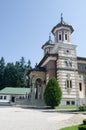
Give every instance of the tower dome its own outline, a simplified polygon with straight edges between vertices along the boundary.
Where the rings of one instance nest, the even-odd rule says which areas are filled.
[[[51,39],[51,35],[49,35],[49,39],[42,47],[42,48],[44,51],[44,55],[51,52],[52,49],[54,44],[53,45],[53,41]]]
[[[54,42],[51,40],[51,36],[49,34],[49,40],[44,44],[45,46],[48,45],[52,44]]]
[[[55,42],[69,43],[70,43],[71,39],[70,40],[71,37],[70,36],[73,32],[74,31],[73,27],[65,22],[64,22],[62,14],[61,15],[61,21],[55,26],[53,28],[51,32],[52,32],[55,38]]]

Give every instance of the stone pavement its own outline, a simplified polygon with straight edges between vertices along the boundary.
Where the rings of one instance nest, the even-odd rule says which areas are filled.
[[[63,113],[52,110],[48,109],[27,109],[15,107],[1,107],[0,110],[0,130],[58,130],[63,127],[77,124],[82,123],[82,121],[85,117],[86,119],[86,115],[79,114],[75,115],[77,114],[71,114],[64,112],[66,113],[62,112]]]

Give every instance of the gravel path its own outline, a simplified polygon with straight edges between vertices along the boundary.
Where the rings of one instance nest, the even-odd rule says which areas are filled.
[[[75,115],[73,114],[62,113],[48,110],[47,111],[45,110],[28,109],[24,109],[15,107],[8,107],[4,108],[6,107],[2,108],[4,107],[0,108],[0,130],[58,130],[63,127],[66,126],[72,125],[73,124],[77,124],[81,123],[84,118],[86,118],[86,116],[84,116],[80,114]]]

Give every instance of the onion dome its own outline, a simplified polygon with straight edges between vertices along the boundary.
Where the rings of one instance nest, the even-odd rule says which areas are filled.
[[[54,45],[52,39],[51,41],[51,36],[49,34],[49,39],[42,47],[42,48],[44,51],[44,55],[49,54],[51,53],[51,49],[52,50]]]
[[[51,41],[51,36],[49,34],[49,39],[42,47],[43,50],[44,46],[52,45],[53,43],[52,39]]]

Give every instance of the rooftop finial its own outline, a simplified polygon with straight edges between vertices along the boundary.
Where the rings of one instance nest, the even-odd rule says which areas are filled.
[[[51,31],[49,34],[49,40],[51,40]]]
[[[61,13],[61,24],[63,21],[63,13]]]

